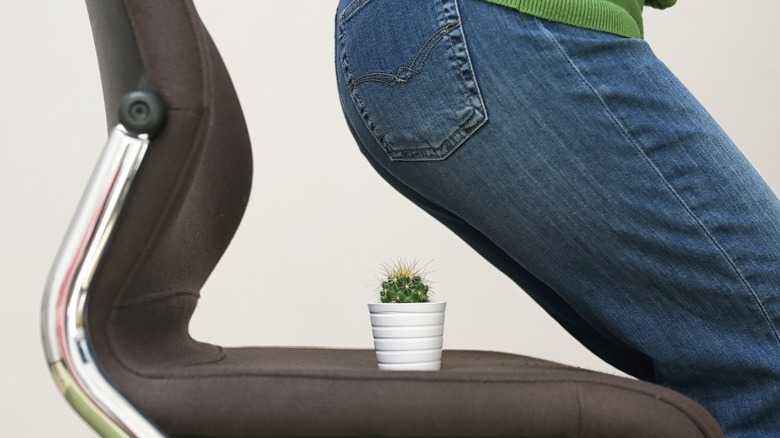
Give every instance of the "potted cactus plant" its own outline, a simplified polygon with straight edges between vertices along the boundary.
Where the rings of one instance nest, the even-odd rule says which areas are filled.
[[[392,264],[383,266],[383,274],[380,280],[380,300],[368,304],[377,359],[379,368],[383,370],[440,370],[442,353],[444,314],[446,302],[429,300],[430,288],[423,269],[418,267],[418,263],[399,260]]]

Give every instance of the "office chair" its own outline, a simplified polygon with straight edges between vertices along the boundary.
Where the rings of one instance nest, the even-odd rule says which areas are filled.
[[[45,349],[54,379],[70,403],[102,437],[404,436],[627,437],[723,437],[717,424],[701,406],[676,392],[648,383],[577,369],[529,357],[486,351],[444,351],[441,371],[378,371],[373,350],[300,348],[225,348],[195,341],[187,331],[202,286],[229,243],[245,210],[251,185],[252,157],[245,121],[228,73],[191,0],[86,0],[98,56],[110,135],[52,268],[45,292],[42,321]]]

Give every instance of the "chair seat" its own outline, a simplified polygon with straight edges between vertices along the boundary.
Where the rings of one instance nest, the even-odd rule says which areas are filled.
[[[653,384],[579,369],[523,356],[483,351],[444,350],[441,371],[378,371],[373,350],[298,348],[225,348],[218,362],[168,369],[154,374],[125,376],[125,394],[144,412],[165,431],[175,437],[346,436],[452,436],[578,437],[721,437],[721,432],[711,416],[695,402],[675,392]]]
[[[717,424],[702,407],[678,393],[652,384],[582,370],[522,356],[479,351],[444,351],[441,371],[379,371],[373,350],[294,348],[222,348],[194,341],[187,329],[201,289],[233,237],[249,200],[253,162],[248,132],[238,97],[217,49],[199,17],[192,0],[87,0],[101,72],[109,127],[113,128],[121,96],[136,91],[153,94],[167,105],[165,128],[152,138],[146,132],[136,140],[151,141],[140,166],[137,161],[126,167],[138,170],[131,186],[123,186],[116,197],[94,195],[95,208],[79,212],[62,247],[71,257],[59,257],[52,270],[62,282],[52,282],[52,298],[65,290],[64,301],[46,301],[47,317],[53,329],[44,334],[57,348],[47,352],[51,364],[66,368],[67,377],[107,383],[92,371],[98,368],[132,404],[172,437],[350,436],[591,437],[722,437]],[[67,397],[98,431],[129,430],[136,437],[149,430],[115,395],[83,385]],[[114,184],[121,161],[111,156],[95,172],[97,183]],[[94,260],[85,263],[84,242],[95,243]],[[63,343],[80,347],[68,357],[60,347]],[[446,224],[445,212],[430,211]],[[89,185],[89,200],[100,185]],[[76,315],[73,325],[60,315]],[[108,218],[97,229],[95,217]]]

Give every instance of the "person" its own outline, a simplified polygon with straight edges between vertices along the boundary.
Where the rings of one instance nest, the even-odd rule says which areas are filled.
[[[581,343],[613,366],[635,377],[670,387],[699,402],[714,416],[729,437],[780,437],[780,201],[703,107],[653,53],[642,37],[642,0],[543,1],[481,0],[393,1],[340,0],[336,20],[336,68],[339,93],[346,120],[364,156],[387,182],[454,232],[517,283]],[[675,0],[645,1],[656,8],[670,7]]]

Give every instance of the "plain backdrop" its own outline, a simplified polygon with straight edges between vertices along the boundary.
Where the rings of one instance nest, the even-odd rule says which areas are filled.
[[[529,355],[608,372],[616,372],[576,343],[514,285],[449,232],[388,187],[360,156],[343,120],[335,88],[332,41],[335,0],[270,1],[264,0],[197,0],[198,7],[229,67],[244,108],[254,146],[255,176],[250,204],[236,238],[206,285],[191,328],[197,339],[228,345],[294,345],[372,348],[366,302],[376,298],[375,279],[379,264],[399,256],[428,261],[437,297],[449,301],[444,347],[498,350]],[[46,274],[105,139],[104,113],[96,61],[85,5],[80,0],[0,1],[0,136],[0,198],[2,205],[0,236],[2,369],[0,377],[0,435],[12,437],[80,437],[93,435],[59,395],[49,374],[40,343],[39,307]],[[775,0],[750,0],[750,8],[725,0],[684,0],[667,11],[645,10],[646,37],[657,53],[708,108],[772,186],[780,194],[780,108],[780,58],[778,54],[780,3]]]

